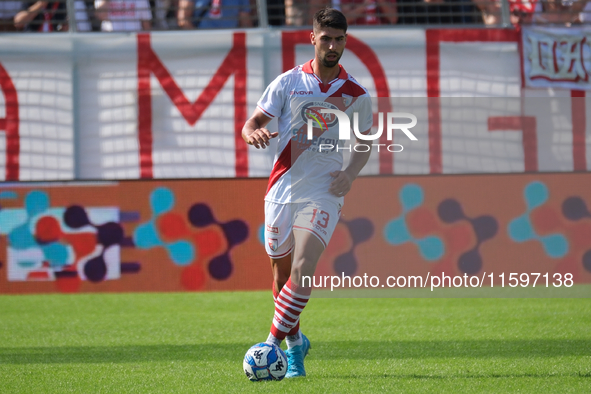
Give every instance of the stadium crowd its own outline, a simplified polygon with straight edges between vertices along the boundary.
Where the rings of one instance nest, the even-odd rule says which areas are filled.
[[[25,31],[51,32],[68,30],[71,17],[67,14],[73,13],[77,31],[131,31],[154,30],[247,28],[261,26],[261,16],[257,8],[258,0],[77,0],[31,1],[0,0],[0,31],[6,32]],[[473,25],[506,26],[506,21],[515,26],[523,24],[549,24],[566,25],[588,23],[591,19],[591,1],[586,0],[304,0],[266,0],[266,23],[271,26],[307,26],[314,12],[329,5],[342,11],[347,17],[350,26],[369,25]]]

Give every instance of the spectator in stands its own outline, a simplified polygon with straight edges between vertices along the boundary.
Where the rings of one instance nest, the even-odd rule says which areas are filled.
[[[101,21],[96,18],[95,13],[95,9],[94,0],[80,0],[82,1],[88,16],[89,21],[91,29],[89,30],[94,31],[100,31],[101,29]]]
[[[587,0],[578,0],[580,1],[575,1],[572,5],[571,11],[578,12],[578,17],[573,21],[576,23],[580,23],[587,24],[591,23],[591,2]]]
[[[494,0],[474,0],[477,7],[480,11],[482,15],[483,23],[490,26],[500,25],[502,24],[501,9],[500,1]]]
[[[174,26],[169,26],[168,19],[168,15],[171,10],[173,4],[173,0],[151,0],[149,1],[152,12],[153,17],[152,24],[152,28],[162,30],[168,29]]]
[[[536,0],[509,0],[510,23],[517,26],[523,23],[531,23],[535,8],[538,1]],[[493,26],[495,25],[499,26],[503,23],[502,19],[501,0],[475,0],[477,7],[481,10],[483,21],[485,25]]]
[[[298,26],[309,25],[312,20],[312,16],[321,9],[332,6],[340,10],[340,8],[337,3],[340,1],[322,0],[306,0],[302,1],[294,0],[285,0],[286,25],[293,26]]]
[[[347,18],[348,25],[367,25],[390,24],[396,24],[398,20],[398,15],[396,5],[396,0],[341,0],[340,3],[342,12]]]
[[[224,28],[228,29],[241,27],[244,28],[253,26],[252,18],[250,14],[250,5],[249,0],[179,0],[178,24],[181,29],[192,29],[196,28],[203,29],[211,29]]]
[[[538,1],[535,5],[534,12],[529,20],[524,20],[523,23],[548,24],[563,24],[569,26],[574,23],[583,23],[590,20],[588,12],[590,3],[586,0],[582,0],[574,1],[570,0],[556,1],[551,0],[549,1]]]
[[[308,6],[307,1],[296,2],[295,0],[285,0],[286,25],[293,26],[301,26],[305,24],[309,18],[308,17]]]
[[[17,29],[23,29],[27,31],[52,32],[57,31],[68,31],[68,17],[66,3],[63,1],[34,1],[32,2],[22,2],[22,9],[14,17],[14,24]],[[84,4],[78,0],[74,2],[76,26],[79,31],[90,31],[90,25]]]
[[[23,2],[21,11],[16,14],[14,18],[14,23],[17,29],[23,29],[26,31],[37,31],[44,32],[61,31],[67,23],[67,12],[65,2],[55,1],[51,2],[45,1],[38,1],[34,2]]]
[[[148,0],[95,0],[95,16],[102,21],[101,26],[101,31],[133,31],[150,30],[152,15]]]
[[[0,1],[0,32],[5,32],[18,31],[14,23],[14,18],[17,13],[21,10],[22,6],[22,1]]]

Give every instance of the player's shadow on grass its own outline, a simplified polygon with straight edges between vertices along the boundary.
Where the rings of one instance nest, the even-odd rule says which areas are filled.
[[[326,360],[347,358],[348,359],[410,359],[433,358],[490,358],[494,357],[513,358],[569,356],[591,356],[591,340],[569,340],[547,339],[526,340],[513,339],[509,340],[495,339],[485,339],[481,340],[455,340],[395,341],[345,341],[325,343],[316,343],[315,358]],[[321,348],[326,345],[325,349]]]
[[[538,339],[536,340],[499,340],[431,341],[353,341],[313,342],[311,357],[317,360],[346,359],[410,359],[433,358],[480,358],[499,357],[516,358],[572,356],[591,356],[591,340],[572,340]],[[133,363],[167,361],[234,361],[242,358],[252,343],[229,343],[224,344],[154,345],[84,346],[36,347],[0,347],[0,364],[40,364],[63,363]]]

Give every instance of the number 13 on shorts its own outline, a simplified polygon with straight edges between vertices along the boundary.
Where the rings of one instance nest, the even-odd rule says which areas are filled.
[[[321,242],[326,247],[332,235],[340,217],[341,209],[341,204],[330,201],[321,200],[314,202],[306,202],[286,204],[279,204],[267,201],[265,203],[265,245],[267,253],[271,258],[281,258],[291,253],[294,245],[292,230],[301,230],[313,233]]]
[[[316,208],[313,209],[312,217],[310,221],[311,224],[314,225],[316,221],[316,225],[317,224],[322,228],[326,229],[327,228],[330,216],[329,213],[323,210],[320,211],[320,216],[322,216],[322,218],[317,221],[316,220],[317,217],[318,209]]]
[[[340,216],[340,206],[330,201],[319,201],[321,202],[308,203],[303,206],[296,214],[293,230],[302,230],[312,232],[323,244],[326,247],[331,238]]]

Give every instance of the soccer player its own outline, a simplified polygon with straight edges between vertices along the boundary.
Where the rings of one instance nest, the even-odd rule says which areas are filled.
[[[313,32],[309,35],[315,50],[315,58],[280,75],[265,90],[253,114],[243,127],[242,136],[247,143],[258,148],[267,148],[272,138],[278,138],[278,147],[265,198],[265,248],[270,257],[273,275],[273,294],[275,301],[275,313],[267,342],[279,345],[286,338],[288,363],[287,378],[306,375],[303,361],[310,347],[310,342],[299,330],[299,317],[310,297],[311,287],[303,287],[302,276],[313,277],[319,258],[329,241],[338,221],[345,196],[351,188],[352,183],[370,157],[370,146],[366,152],[352,150],[348,166],[343,170],[342,145],[339,150],[337,121],[327,122],[333,126],[327,129],[314,128],[314,140],[307,140],[307,124],[301,116],[293,116],[294,111],[301,115],[307,110],[319,115],[321,111],[305,105],[296,106],[303,96],[315,105],[320,105],[326,109],[337,109],[352,117],[353,111],[358,113],[359,132],[369,134],[373,119],[369,94],[339,63],[347,41],[347,20],[339,10],[327,8],[317,12],[313,18]],[[278,117],[278,132],[271,132],[265,128],[272,119]]]

